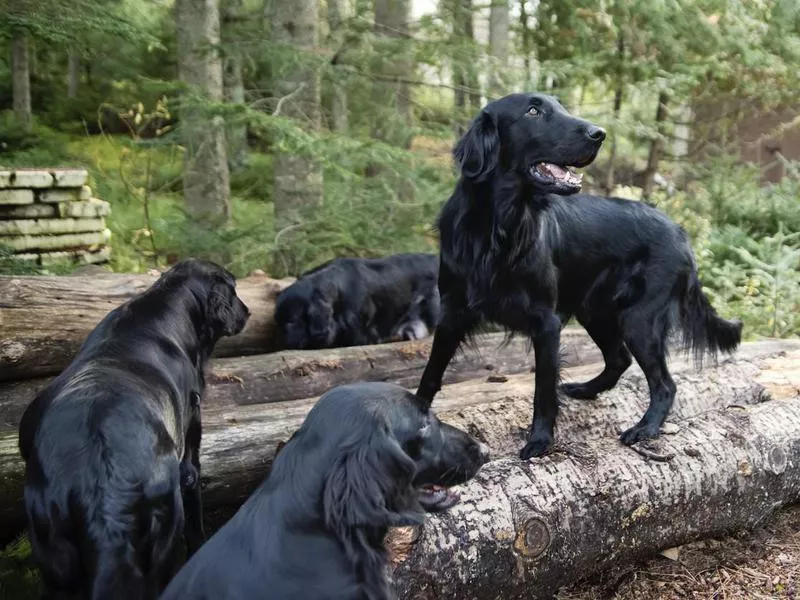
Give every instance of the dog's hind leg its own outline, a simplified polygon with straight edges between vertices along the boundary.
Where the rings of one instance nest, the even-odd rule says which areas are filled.
[[[183,507],[185,517],[184,536],[188,557],[192,556],[204,542],[206,538],[203,523],[203,517],[201,491],[199,454],[202,428],[198,393],[197,400],[192,399],[192,410],[189,425],[187,429],[185,455],[180,464],[180,479]]]
[[[565,383],[560,386],[561,391],[567,396],[577,399],[593,399],[599,394],[614,387],[622,375],[632,363],[631,355],[624,343],[622,333],[615,318],[601,319],[594,319],[585,315],[579,315],[578,320],[602,352],[605,364],[603,371],[596,377],[588,381],[580,383]]]
[[[676,386],[668,370],[666,362],[666,347],[667,327],[662,323],[667,319],[666,315],[649,315],[624,323],[624,338],[627,346],[644,373],[649,387],[650,403],[646,412],[637,424],[621,434],[621,441],[628,446],[644,439],[657,437],[662,426],[673,404],[676,392]]]

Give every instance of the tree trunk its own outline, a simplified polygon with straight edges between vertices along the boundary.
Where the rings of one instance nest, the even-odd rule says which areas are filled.
[[[327,0],[327,18],[330,31],[328,45],[337,57],[337,64],[341,64],[344,60],[342,55],[344,51],[343,46],[345,42],[345,22],[349,16],[348,0]],[[338,76],[336,66],[334,64],[332,76],[330,80],[331,88],[331,104],[330,108],[331,120],[331,130],[341,134],[347,134],[349,127],[349,119],[346,81]]]
[[[181,113],[181,126],[185,148],[183,184],[184,198],[189,213],[196,220],[208,226],[227,221],[230,216],[230,191],[224,122],[221,116],[209,116],[203,105],[209,102],[221,102],[223,98],[223,73],[222,62],[216,47],[220,41],[220,27],[219,10],[216,0],[176,0],[175,4],[178,48],[178,66],[180,81],[189,87],[184,97]]]
[[[489,28],[489,52],[491,59],[491,69],[489,77],[489,96],[494,99],[505,95],[508,91],[507,73],[509,58],[509,32],[510,28],[509,17],[509,0],[493,0],[490,7]]]
[[[477,59],[473,52],[474,42],[474,20],[472,0],[450,0],[451,4],[453,28],[453,36],[452,45],[456,52],[452,58],[454,97],[454,102],[457,114],[463,118],[472,117],[480,108],[480,98],[479,85],[475,66]],[[460,137],[465,132],[461,118],[456,125],[456,136]]]
[[[222,19],[222,38],[226,54],[224,61],[223,81],[225,101],[241,105],[245,104],[245,93],[242,64],[242,57],[238,48],[234,47],[237,41],[234,28],[236,23],[241,20],[242,0],[228,0],[223,2]],[[228,163],[230,172],[238,171],[246,166],[248,145],[246,123],[242,122],[229,122],[226,131]]]
[[[685,529],[673,506],[699,510],[711,523],[715,506],[731,528],[762,517],[765,505],[752,486],[766,486],[768,502],[787,502],[797,498],[800,470],[800,404],[778,399],[798,396],[800,345],[796,342],[765,342],[744,345],[736,358],[698,374],[686,360],[672,364],[679,394],[669,422],[680,424],[679,434],[662,438],[667,450],[677,454],[669,463],[649,462],[617,441],[617,431],[639,419],[648,387],[640,371],[631,369],[616,388],[594,402],[564,402],[554,454],[525,465],[514,458],[529,423],[533,385],[531,374],[508,376],[504,381],[472,380],[443,387],[433,406],[444,420],[466,429],[490,445],[495,460],[465,489],[461,506],[441,517],[431,517],[415,547],[396,573],[412,590],[437,592],[437,597],[495,598],[508,589],[508,598],[519,597],[523,578],[542,577],[543,585],[551,586],[596,560],[611,561],[612,550],[631,556],[631,548],[620,547],[626,524],[638,535],[624,541],[640,552],[660,549],[652,540],[660,525],[689,537],[710,532],[694,516]],[[228,517],[266,476],[278,443],[285,442],[303,421],[316,399],[255,405],[204,407],[201,458],[205,505],[220,518]],[[16,447],[16,431],[0,432],[0,532],[12,538],[22,526],[21,501],[23,466]],[[533,510],[553,540],[549,551],[537,557],[523,556],[509,565],[516,531],[529,530],[525,510]],[[786,473],[770,480],[761,477],[764,463],[751,453],[761,449],[767,440],[785,449]],[[705,492],[695,500],[683,498],[684,485],[669,489],[662,479],[682,481],[693,490],[701,473]],[[564,380],[584,379],[597,373],[600,364],[564,370]],[[732,461],[745,472],[752,468],[753,479],[744,483],[729,476],[728,465]],[[642,531],[640,520],[652,519],[663,507],[670,519]],[[652,511],[630,512],[652,495]],[[530,553],[536,539],[531,534],[521,552]],[[770,424],[771,430],[751,428],[755,421]],[[769,455],[778,463],[780,448]],[[734,421],[736,429],[728,433],[728,421]],[[795,491],[784,494],[788,480]],[[735,508],[727,504],[729,496],[735,498]],[[765,384],[773,399],[767,403]],[[745,502],[738,495],[754,494]]]
[[[740,377],[750,369],[737,360],[739,368],[711,369],[695,381],[710,383],[719,375],[734,383],[753,383],[747,394],[727,394],[728,381],[723,381],[708,407],[705,398],[694,396],[705,391],[684,380],[677,385],[682,402],[694,401],[690,412],[677,407],[670,419],[680,429],[673,435],[662,435],[656,444],[659,453],[647,458],[593,427],[581,430],[572,422],[559,424],[559,444],[554,454],[529,462],[503,457],[487,465],[461,495],[461,503],[447,513],[430,517],[421,529],[392,531],[396,551],[394,576],[401,599],[442,599],[549,598],[562,586],[603,570],[633,562],[686,542],[753,526],[779,507],[800,500],[800,405],[798,401],[798,349],[796,343],[787,357],[776,356],[761,362],[762,372]],[[626,418],[606,420],[607,429],[628,426],[640,413],[646,386],[638,385],[639,399],[621,397],[617,390],[604,395],[614,399],[613,410]],[[771,399],[757,381],[777,376],[776,368],[788,385],[774,385]],[[584,415],[609,407],[578,403]]]
[[[323,179],[321,167],[310,158],[277,151],[274,162],[274,203],[276,231],[281,243],[274,253],[273,273],[280,275],[297,275],[299,269],[292,246],[295,230],[302,225],[311,210],[323,203]],[[320,80],[319,73],[315,66],[309,66],[307,55],[301,66],[284,66],[282,75],[275,83],[277,95],[283,99],[281,115],[301,121],[304,128],[318,130],[320,125]],[[273,38],[276,42],[293,46],[298,53],[306,54],[316,52],[319,43],[318,22],[318,0],[273,0],[272,9]]]
[[[658,97],[658,105],[655,120],[657,131],[657,137],[652,141],[644,176],[642,199],[647,201],[652,193],[660,159],[664,143],[664,123],[668,114],[668,109],[667,104],[669,97],[667,93],[662,91]]]
[[[0,323],[3,327],[0,342],[0,381],[5,381],[57,374],[70,362],[84,340],[109,311],[146,289],[156,281],[156,277],[151,275],[106,274],[89,277],[0,277]],[[279,342],[272,318],[276,295],[291,282],[274,280],[261,276],[252,276],[238,281],[237,292],[250,309],[252,314],[244,331],[236,337],[223,339],[217,346],[217,356],[226,356],[261,353],[276,350]]]
[[[412,140],[410,129],[412,123],[411,106],[411,91],[409,83],[413,69],[413,55],[409,31],[409,26],[411,15],[411,0],[375,0],[375,19],[374,26],[379,64],[377,68],[379,77],[373,85],[373,105],[377,108],[373,129],[373,137],[400,147],[409,148]]]
[[[618,135],[617,128],[623,99],[625,83],[623,77],[625,47],[624,38],[621,31],[618,34],[616,60],[617,58],[617,68],[613,109],[613,117],[614,129],[612,132],[608,163],[606,174],[605,187],[606,194],[611,194],[614,188],[615,167],[617,148],[617,139]]]
[[[28,39],[26,32],[17,32],[11,40],[11,50],[12,54],[11,61],[13,100],[13,108],[16,117],[26,130],[30,130],[32,126],[32,114],[30,84],[30,65]]]
[[[208,388],[203,401],[204,410],[301,399],[316,396],[337,385],[359,381],[387,381],[411,388],[417,384],[428,359],[432,339],[379,345],[307,351],[285,351],[268,354],[214,359],[207,378]],[[519,338],[504,346],[504,334],[496,333],[482,337],[477,352],[471,349],[454,358],[445,375],[445,384],[476,378],[500,379],[510,374],[529,372],[533,365],[533,354],[528,352],[528,342]],[[50,381],[49,377],[0,383],[0,428],[16,428],[26,406]],[[566,329],[562,335],[561,355],[563,366],[586,364],[601,359],[600,352],[585,332],[577,329]]]
[[[532,90],[538,88],[538,82],[533,70],[533,58],[534,49],[533,32],[530,25],[527,0],[520,0],[520,10],[519,21],[523,63],[525,72],[525,87]],[[534,7],[534,12],[538,4],[538,2]]]
[[[74,50],[68,50],[67,91],[68,98],[73,99],[77,98],[80,78],[80,55]]]

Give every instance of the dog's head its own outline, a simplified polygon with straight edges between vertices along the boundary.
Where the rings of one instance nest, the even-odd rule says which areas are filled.
[[[336,326],[331,302],[318,290],[308,282],[302,280],[293,284],[281,292],[276,300],[275,319],[281,332],[286,347],[292,349],[315,349],[329,347],[333,345],[336,335]]]
[[[483,109],[454,149],[454,156],[464,178],[479,181],[486,180],[497,169],[516,172],[526,178],[532,186],[544,193],[567,195],[579,191],[581,187],[581,175],[573,173],[568,167],[584,167],[594,160],[605,137],[605,131],[596,125],[572,115],[554,98],[543,94],[531,93],[510,95],[490,103]]]
[[[325,394],[310,412],[302,426],[280,453],[288,453],[291,446],[308,449],[313,446],[320,455],[333,462],[324,475],[323,496],[324,518],[329,527],[344,533],[355,527],[377,528],[416,524],[423,520],[425,510],[442,510],[455,504],[458,498],[447,488],[471,479],[488,458],[488,449],[463,431],[442,423],[410,393],[400,387],[383,383],[364,383],[337,387]]]
[[[185,286],[191,293],[201,309],[204,326],[213,342],[224,336],[232,336],[241,332],[249,319],[250,313],[248,308],[236,294],[236,280],[231,273],[213,262],[194,259],[187,259],[178,263],[160,277],[159,284],[165,288],[170,288],[181,285]]]

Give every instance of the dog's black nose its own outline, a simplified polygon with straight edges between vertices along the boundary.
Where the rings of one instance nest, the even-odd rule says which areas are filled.
[[[606,136],[606,132],[603,128],[591,125],[586,129],[586,134],[589,139],[596,142],[602,142]]]

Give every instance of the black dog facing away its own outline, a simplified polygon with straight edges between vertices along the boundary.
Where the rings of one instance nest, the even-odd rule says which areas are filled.
[[[419,339],[428,335],[438,323],[440,306],[437,284],[438,256],[425,254],[398,254],[381,259],[337,258],[305,273],[279,295],[276,304],[275,319],[282,334],[285,346],[292,349],[308,349],[373,344],[402,339]]]
[[[20,451],[26,463],[24,498],[34,559],[41,570],[46,598],[155,599],[178,568],[182,534],[190,554],[204,541],[199,481],[200,403],[204,388],[204,367],[218,339],[241,332],[250,314],[236,294],[234,276],[212,263],[188,259],[174,266],[146,291],[110,312],[89,335],[74,360],[26,409],[20,425]]]
[[[255,600],[259,599],[346,600],[384,600],[392,597],[385,571],[387,557],[382,544],[389,527],[422,523],[426,510],[445,510],[458,500],[447,487],[468,481],[488,458],[488,449],[461,430],[440,422],[413,394],[387,383],[365,383],[341,386],[325,393],[276,457],[268,477],[229,522],[207,541],[170,583],[161,600]]]
[[[684,345],[701,358],[705,352],[733,351],[741,340],[741,323],[720,319],[700,288],[694,256],[684,231],[661,212],[641,202],[576,194],[581,186],[581,177],[568,169],[592,163],[606,135],[603,129],[569,114],[554,98],[539,94],[514,94],[486,105],[453,151],[462,175],[438,219],[441,241],[439,284],[443,312],[417,395],[430,404],[441,385],[443,373],[458,347],[482,322],[495,322],[531,338],[535,355],[535,383],[533,420],[528,441],[519,454],[524,459],[543,454],[552,445],[557,403],[560,326],[574,315],[601,350],[606,364],[601,374],[588,382],[563,384],[560,389],[571,398],[590,399],[614,386],[634,358],[645,373],[651,402],[640,422],[621,434],[623,444],[657,436],[673,402],[677,390],[666,365],[667,341],[671,332],[682,332]]]

